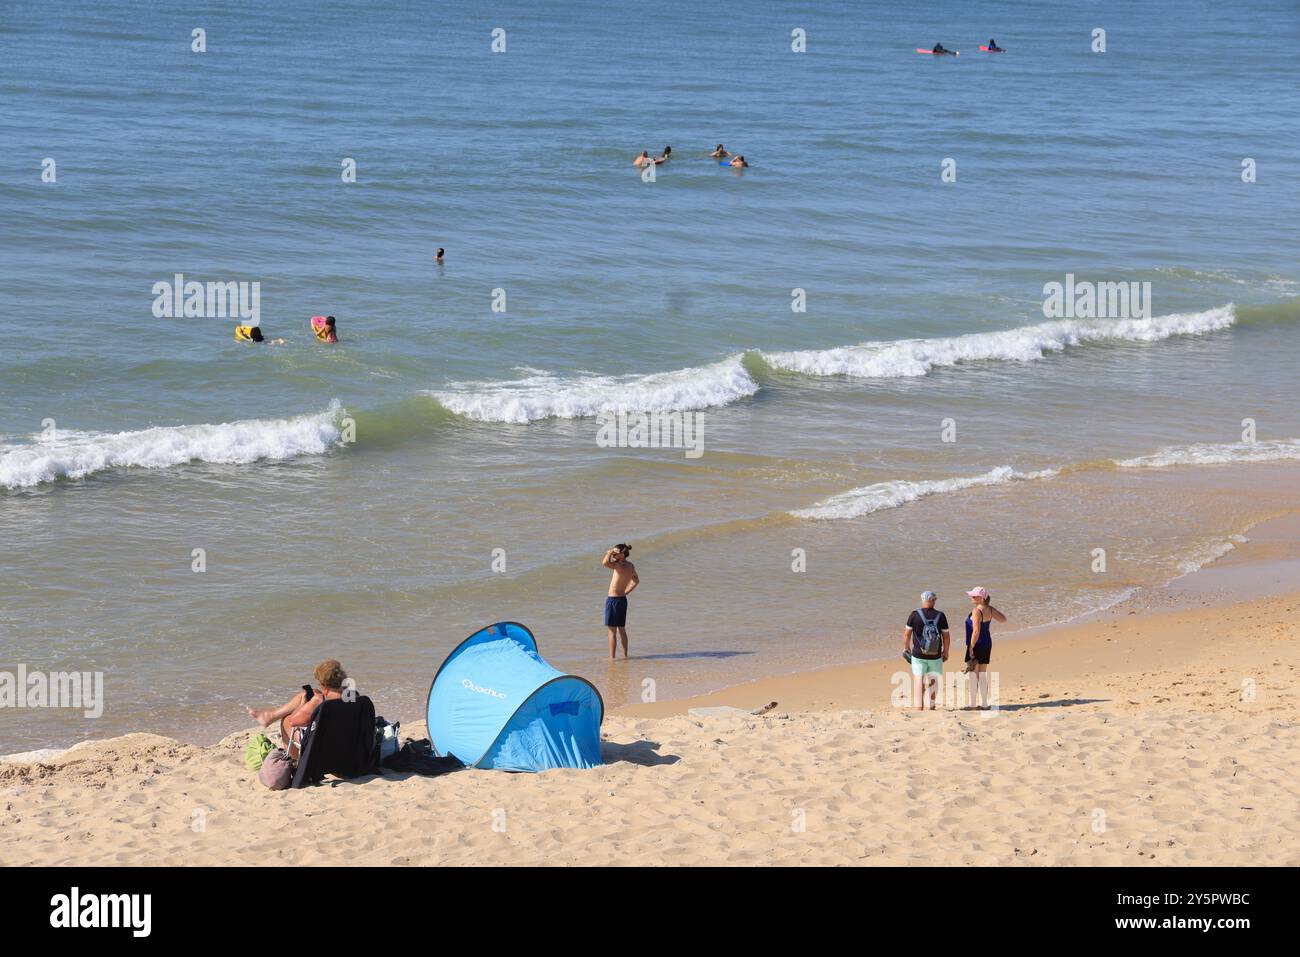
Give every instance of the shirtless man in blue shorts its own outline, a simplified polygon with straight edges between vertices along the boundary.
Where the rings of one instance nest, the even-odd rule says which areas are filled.
[[[628,559],[631,545],[621,543],[606,551],[601,565],[612,570],[612,574],[605,605],[605,622],[608,632],[609,652],[612,660],[616,657],[617,639],[621,639],[624,658],[628,658],[628,638],[625,626],[628,606],[627,596],[639,585],[639,577],[634,566]]]

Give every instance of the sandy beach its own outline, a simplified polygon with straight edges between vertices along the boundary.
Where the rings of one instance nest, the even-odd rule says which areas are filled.
[[[882,864],[1293,865],[1300,863],[1300,789],[1291,770],[1300,758],[1300,653],[1297,649],[1296,516],[1259,526],[1247,544],[1200,572],[1083,621],[999,640],[994,649],[1001,707],[991,712],[953,710],[919,713],[890,706],[898,662],[886,661],[759,681],[695,699],[640,705],[608,716],[604,728],[604,768],[533,775],[464,770],[433,778],[393,774],[287,792],[267,792],[241,763],[247,730],[206,748],[143,733],[78,746],[50,759],[0,764],[0,864],[211,865],[225,864],[524,865]],[[774,700],[779,706],[762,717],[730,712],[699,717],[690,708],[729,706],[750,709]],[[411,721],[404,732],[419,738],[424,725]]]

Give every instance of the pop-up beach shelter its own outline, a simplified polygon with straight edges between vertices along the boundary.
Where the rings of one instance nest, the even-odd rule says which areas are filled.
[[[433,747],[439,755],[452,755],[468,766],[514,771],[541,771],[556,768],[587,769],[601,764],[599,728],[603,720],[603,701],[594,686],[584,679],[559,672],[542,659],[530,629],[516,622],[503,622],[485,627],[466,639],[451,652],[434,677],[427,700],[428,730]]]

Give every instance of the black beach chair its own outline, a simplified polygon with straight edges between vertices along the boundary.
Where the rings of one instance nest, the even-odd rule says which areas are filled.
[[[319,782],[329,773],[346,779],[379,772],[374,705],[368,697],[359,696],[351,701],[340,699],[324,701],[317,709],[300,745],[300,755],[292,784],[292,788],[301,788]]]

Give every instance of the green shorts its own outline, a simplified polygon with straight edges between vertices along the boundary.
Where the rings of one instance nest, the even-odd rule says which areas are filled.
[[[931,674],[938,675],[943,675],[943,662],[942,658],[930,659],[924,659],[913,655],[911,661],[913,676],[923,676]]]

